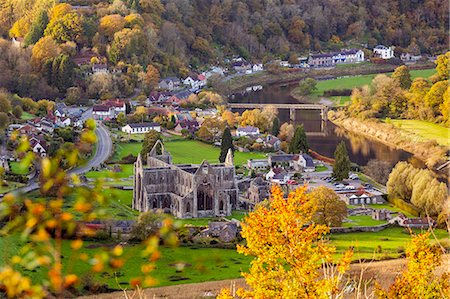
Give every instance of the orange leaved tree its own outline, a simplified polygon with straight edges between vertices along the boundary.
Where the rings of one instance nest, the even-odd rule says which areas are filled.
[[[305,193],[307,187],[301,187],[292,192],[285,199],[281,188],[277,186],[272,188],[270,200],[260,205],[242,221],[242,235],[246,241],[246,245],[238,247],[237,252],[255,257],[252,262],[248,273],[242,273],[250,290],[238,289],[237,296],[244,298],[331,298],[339,292],[339,286],[343,273],[347,270],[353,253],[347,252],[337,267],[330,266],[335,248],[327,245],[323,238],[330,229],[326,226],[313,223],[312,219],[315,213],[315,208],[311,196]],[[230,290],[223,290],[218,298],[233,298]]]

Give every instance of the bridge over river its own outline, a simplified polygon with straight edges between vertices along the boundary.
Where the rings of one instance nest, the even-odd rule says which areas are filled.
[[[290,120],[294,122],[295,120],[295,110],[320,110],[320,114],[323,121],[327,122],[327,116],[328,108],[326,105],[318,104],[271,104],[249,103],[228,103],[228,108],[241,109],[263,109],[267,106],[271,106],[280,109],[289,109],[290,113]]]

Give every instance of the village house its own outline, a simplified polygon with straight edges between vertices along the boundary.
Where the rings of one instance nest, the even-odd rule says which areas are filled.
[[[237,137],[248,136],[258,136],[260,133],[259,128],[251,126],[247,126],[243,127],[238,127],[236,131],[236,135]]]
[[[92,67],[92,73],[97,74],[104,74],[109,73],[108,67],[107,64],[93,64]]]
[[[303,172],[314,172],[315,170],[315,166],[312,157],[306,154],[299,154],[298,157],[297,163],[301,166]],[[295,161],[295,156],[294,159]]]
[[[289,179],[290,181],[291,176],[289,174],[285,169],[281,168],[271,168],[269,172],[266,175],[266,179],[267,181],[271,181],[273,183],[283,185],[281,184],[286,184]]]
[[[384,59],[390,59],[394,57],[394,52],[393,47],[387,47],[383,45],[378,45],[373,49],[373,53],[375,57],[378,57]]]
[[[116,116],[120,113],[126,114],[126,105],[125,101],[122,101],[118,99],[114,99],[116,100],[107,100],[102,102],[102,104],[113,108],[115,116]]]
[[[407,63],[413,63],[419,61],[422,57],[422,55],[414,55],[410,53],[403,53],[400,55],[400,59],[404,62]]]
[[[35,153],[42,158],[46,157],[47,153],[47,144],[43,136],[41,135],[40,135],[36,137],[31,137],[29,141],[30,147],[34,153]]]
[[[232,63],[231,67],[237,72],[244,72],[252,68],[252,65],[243,60],[239,61]]]
[[[372,219],[377,220],[383,220],[381,221],[389,220],[392,218],[391,211],[387,209],[373,209],[372,212]]]
[[[154,122],[150,123],[142,123],[128,124],[124,126],[120,129],[124,132],[130,134],[143,134],[148,132],[152,130],[154,131],[161,132],[161,128],[159,124]]]
[[[199,124],[197,120],[183,120],[179,122],[178,123],[174,129],[175,132],[180,133],[184,130],[188,131],[191,134],[195,133],[199,128]]]
[[[254,64],[252,67],[252,71],[253,73],[263,71],[263,65],[261,64]]]
[[[207,80],[205,76],[201,74],[200,75],[192,74],[191,75],[184,79],[183,82],[184,85],[190,87],[191,90],[198,90],[202,88],[207,85]]]
[[[269,166],[268,160],[266,159],[250,159],[248,160],[247,161],[247,168],[251,170],[260,170],[267,169]]]
[[[92,114],[94,119],[99,120],[109,120],[114,118],[114,111],[113,107],[108,106],[104,105],[94,105],[92,109]]]
[[[344,50],[337,52],[324,53],[316,54],[312,54],[309,56],[308,63],[311,67],[329,66],[333,66],[339,64],[358,63],[364,61],[364,51],[357,49],[352,49],[348,50]]]
[[[159,81],[158,86],[159,89],[172,91],[180,86],[181,82],[181,81],[179,78],[175,77],[166,77],[168,78],[164,78]]]
[[[268,134],[265,138],[263,142],[264,143],[264,147],[271,150],[276,151],[280,150],[281,146],[281,142],[280,139],[272,135]]]
[[[56,121],[56,125],[59,127],[66,127],[71,125],[72,123],[72,121],[70,117],[64,116],[62,117],[58,117]]]
[[[405,214],[399,213],[399,215],[389,220],[389,223],[394,224],[396,224],[402,227],[421,229],[430,229],[428,228],[433,227],[436,225],[436,221],[429,217],[421,218],[409,218],[404,215]]]

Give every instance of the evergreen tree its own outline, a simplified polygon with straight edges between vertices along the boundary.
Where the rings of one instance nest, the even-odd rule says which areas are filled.
[[[342,140],[338,145],[336,149],[334,154],[335,162],[333,166],[333,177],[340,181],[349,177],[350,165],[350,161],[345,144]]]
[[[72,60],[69,56],[65,55],[63,55],[61,59],[60,65],[59,67],[58,78],[59,82],[58,83],[58,87],[61,91],[65,90],[71,86],[72,86],[73,80],[73,74],[75,66]]]
[[[234,151],[234,147],[233,146],[231,133],[229,127],[226,127],[223,133],[222,137],[221,146],[221,150],[219,158],[220,163],[222,163],[225,161],[227,153],[230,148]]]
[[[45,10],[42,10],[35,21],[31,26],[29,31],[26,35],[24,39],[24,45],[27,46],[34,44],[44,35],[44,31],[47,26],[49,21],[47,13]]]
[[[303,125],[298,125],[300,126],[296,126],[294,135],[289,145],[289,152],[292,153],[297,154],[303,152],[303,153],[307,153],[309,149],[309,148],[305,131]]]
[[[273,121],[271,130],[271,134],[275,136],[278,136],[280,129],[280,122],[278,117],[275,117]]]
[[[412,82],[408,67],[403,65],[396,68],[392,76],[393,79],[398,82],[399,86],[403,89],[409,89],[411,86]]]

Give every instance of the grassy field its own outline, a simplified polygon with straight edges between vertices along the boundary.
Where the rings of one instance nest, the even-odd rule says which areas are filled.
[[[409,133],[412,133],[419,137],[417,141],[436,140],[438,144],[446,146],[450,146],[450,128],[447,128],[440,125],[425,121],[419,120],[390,120],[391,123],[405,131]]]
[[[175,220],[182,225],[205,226],[207,226],[210,221],[214,221],[219,219],[217,218],[193,218],[191,219],[181,219]],[[225,218],[230,219],[236,219],[240,221],[245,217],[246,213],[242,211],[232,211],[232,215]]]
[[[86,175],[87,178],[95,179],[98,178],[106,178],[117,179],[128,178],[133,175],[133,165],[131,164],[118,164],[118,165],[121,169],[121,171],[117,172],[113,172],[110,170],[93,171],[89,171]]]
[[[233,249],[202,248],[192,247],[179,247],[175,248],[161,247],[161,258],[157,261],[155,270],[152,274],[158,281],[158,285],[161,286],[236,278],[240,277],[240,273],[247,270],[251,258],[239,254]],[[329,235],[329,244],[337,247],[335,257],[339,258],[348,248],[354,248],[354,260],[369,259],[395,258],[401,255],[411,237],[403,228],[389,228],[380,232],[372,233],[357,233]],[[145,259],[141,257],[142,245],[125,245],[123,257],[127,265],[117,273],[109,268],[98,274],[92,274],[90,267],[87,263],[75,260],[69,241],[63,241],[64,271],[90,277],[97,281],[108,284],[110,288],[118,289],[119,285],[126,288],[131,278],[138,276]],[[13,254],[15,254],[24,243],[18,236],[0,238],[0,248],[4,248],[0,254],[0,265],[4,264]],[[80,253],[86,253],[91,256],[97,254],[114,245],[113,243],[87,242]],[[36,281],[40,281],[45,273],[42,269],[34,272],[22,270]],[[448,239],[448,233],[443,230],[435,230],[437,237],[442,240]],[[179,263],[184,264],[184,268],[177,270],[174,266]]]
[[[356,87],[360,87],[366,85],[370,85],[372,80],[378,74],[369,74],[371,75],[352,76],[348,76],[330,80],[323,80],[317,82],[317,89],[312,93],[312,97],[316,99],[323,96],[324,91],[334,89],[352,89]],[[414,79],[420,77],[427,78],[435,73],[435,69],[427,69],[423,70],[410,70],[411,78]],[[350,96],[338,96],[329,98],[332,99],[336,102],[337,105],[343,105],[350,100]],[[386,75],[390,75],[393,73],[386,73]]]
[[[218,163],[218,159],[220,152],[220,148],[199,141],[182,139],[179,138],[165,141],[164,143],[166,150],[170,152],[173,158],[173,163],[180,164],[198,164],[205,160],[207,160],[212,163]],[[118,160],[130,154],[136,155],[140,152],[142,145],[141,143],[118,143],[115,148],[113,160]],[[246,163],[248,159],[260,159],[265,157],[264,153],[254,152],[249,152],[245,153],[239,152],[235,152],[235,164],[238,165]]]

